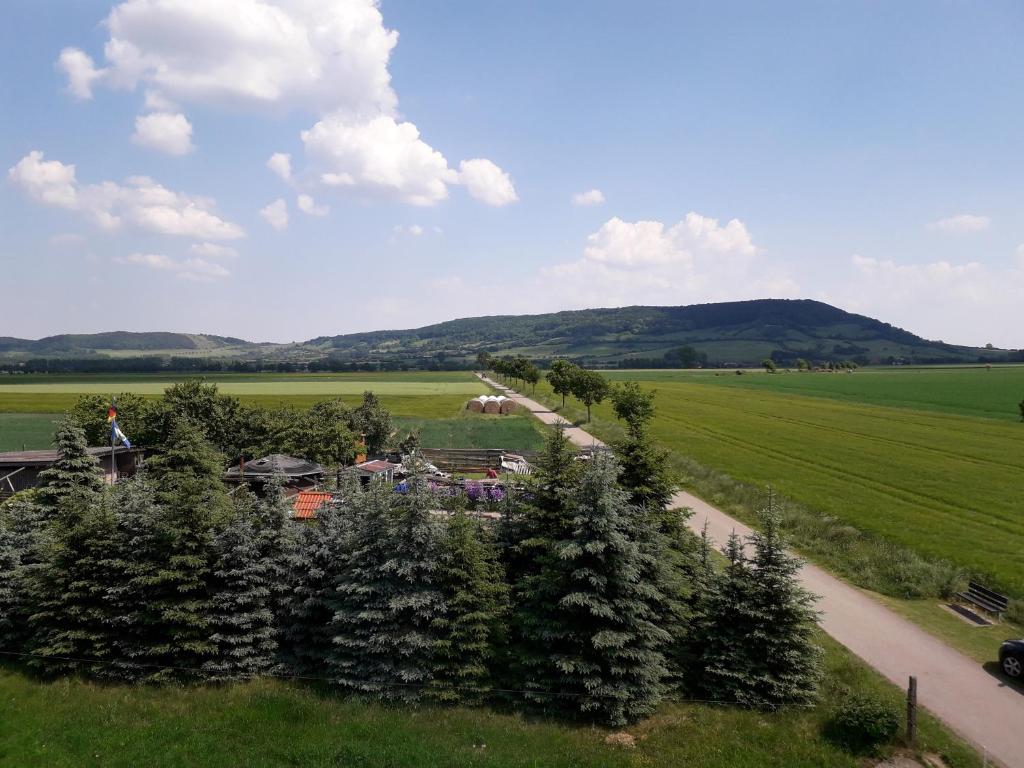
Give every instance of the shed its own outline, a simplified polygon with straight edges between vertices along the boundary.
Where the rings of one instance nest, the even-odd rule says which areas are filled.
[[[318,491],[300,491],[294,496],[292,518],[298,520],[314,520],[317,516],[317,511],[332,500],[332,494],[328,492]]]
[[[38,486],[40,473],[54,464],[61,455],[58,450],[31,450],[0,453],[0,501],[19,491],[30,489]],[[123,445],[114,447],[88,447],[89,454],[96,458],[99,469],[108,483],[112,483],[121,477],[128,477],[134,475],[143,463],[145,452],[141,447],[129,448]]]
[[[240,461],[238,465],[230,467],[224,474],[225,482],[241,484],[246,483],[257,493],[261,492],[264,485],[274,477],[282,478],[286,490],[292,493],[313,489],[323,481],[325,471],[322,465],[305,459],[279,454],[272,454],[249,462]]]
[[[384,482],[393,482],[395,472],[401,465],[382,460],[372,460],[355,465],[355,469],[358,473],[360,479],[383,478]]]

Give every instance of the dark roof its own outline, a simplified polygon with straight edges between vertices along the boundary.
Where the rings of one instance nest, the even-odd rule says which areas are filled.
[[[317,475],[323,475],[325,470],[320,464],[303,459],[280,454],[273,454],[244,463],[244,469],[240,466],[233,466],[226,471],[227,479],[265,479],[279,474],[289,478],[293,478]]]
[[[59,451],[49,449],[47,450],[33,450],[8,452],[0,453],[0,466],[47,466],[56,462],[60,455]],[[110,455],[111,447],[88,447],[89,454],[98,458]],[[116,446],[113,450],[115,454],[121,454],[129,452],[141,452],[139,448],[130,449],[123,446]]]

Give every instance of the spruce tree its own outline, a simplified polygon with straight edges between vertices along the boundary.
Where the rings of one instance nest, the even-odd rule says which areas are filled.
[[[65,418],[59,423],[55,437],[55,444],[58,454],[57,460],[39,475],[40,484],[36,497],[46,516],[51,519],[59,515],[69,499],[73,499],[74,508],[80,510],[98,503],[104,489],[104,483],[97,459],[89,454],[84,431],[69,418]]]
[[[214,558],[213,537],[231,516],[231,503],[222,484],[220,459],[197,429],[187,421],[179,420],[175,424],[168,439],[166,452],[150,461],[150,473],[155,489],[156,509],[152,521],[131,520],[142,527],[142,531],[123,531],[133,536],[145,536],[145,553],[133,558],[131,551],[122,549],[121,561],[131,575],[128,586],[144,596],[144,604],[132,610],[143,633],[133,651],[137,663],[145,665],[144,679],[191,678],[200,676],[200,670],[217,650],[210,638],[211,609],[209,583],[211,567]]]
[[[0,650],[12,653],[25,651],[30,629],[29,616],[34,612],[34,599],[30,589],[35,571],[41,567],[49,533],[43,508],[34,502],[34,494],[20,494],[0,505]]]
[[[412,481],[409,492],[399,496],[385,483],[375,483],[358,499],[349,561],[337,580],[333,597],[334,612],[331,627],[336,651],[330,660],[336,682],[348,688],[388,699],[416,701],[432,681],[439,640],[437,624],[447,613],[438,573],[439,530],[430,513],[431,497],[421,479]]]
[[[496,552],[486,533],[478,523],[459,510],[448,518],[440,548],[439,565],[442,592],[447,605],[447,615],[434,623],[440,634],[434,673],[434,697],[444,701],[479,701],[489,679],[501,632],[501,625],[507,606],[507,591]]]
[[[301,525],[291,522],[292,503],[284,494],[281,478],[275,478],[265,485],[263,499],[253,501],[253,524],[257,542],[258,557],[266,564],[269,594],[269,608],[272,614],[275,640],[280,650],[282,646],[282,633],[287,619],[286,615],[291,586],[292,562]]]
[[[760,640],[757,662],[756,693],[765,706],[774,708],[812,703],[821,675],[820,659],[822,651],[814,642],[817,614],[813,607],[817,598],[798,583],[797,575],[802,563],[786,551],[777,511],[770,506],[761,515],[761,528],[749,537],[754,549],[752,562],[756,578],[752,597],[763,624],[758,636]]]
[[[565,709],[615,727],[649,714],[663,696],[669,671],[664,654],[672,635],[657,623],[669,598],[642,576],[654,569],[653,552],[643,545],[650,536],[647,517],[628,504],[627,494],[617,486],[618,466],[610,456],[598,454],[588,463],[577,482],[562,491],[563,500],[572,518],[573,529],[567,539],[552,543],[541,557],[541,571],[528,579],[518,610],[518,621],[522,642],[522,663],[529,700],[549,708]]]
[[[50,675],[77,672],[99,672],[115,652],[110,607],[107,594],[115,528],[113,516],[105,500],[72,511],[75,494],[68,494],[61,499],[62,513],[48,538],[43,561],[33,570],[29,588],[34,610],[30,617],[32,666]]]
[[[215,656],[204,664],[205,676],[214,681],[248,680],[266,673],[274,663],[277,646],[274,614],[272,609],[273,587],[272,562],[262,556],[260,536],[252,506],[247,498],[238,508],[234,517],[216,536],[213,546],[216,556],[211,575],[210,639],[216,648]]]

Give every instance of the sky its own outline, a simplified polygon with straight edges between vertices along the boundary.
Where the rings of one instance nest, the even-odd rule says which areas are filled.
[[[0,335],[33,338],[59,333],[165,330],[284,342],[365,330],[415,327],[458,317],[640,304],[671,305],[770,297],[818,299],[946,342],[1024,348],[1024,5],[1017,1],[733,2],[418,0],[5,0],[0,35]]]

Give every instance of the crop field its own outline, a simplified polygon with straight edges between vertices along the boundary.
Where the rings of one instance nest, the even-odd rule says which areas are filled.
[[[421,446],[429,448],[503,448],[513,450],[539,450],[543,444],[543,428],[537,420],[527,415],[511,415],[503,416],[466,413],[459,417],[430,419],[423,418],[397,417],[393,421],[401,434],[413,430],[418,432]]]
[[[631,378],[657,391],[658,413],[652,428],[655,438],[668,448],[749,483],[774,487],[787,497],[895,543],[964,566],[1018,595],[1024,594],[1024,423],[785,393],[771,390],[771,385],[726,385],[715,380],[712,374],[637,372],[615,378]],[[948,378],[967,392],[986,391],[983,377],[995,373],[976,368],[961,379]],[[595,418],[606,425],[614,419],[609,403],[594,409]],[[898,376],[917,377],[917,370],[887,374],[890,388],[904,387]],[[783,375],[751,374],[734,379],[779,379]],[[791,378],[829,378],[828,374],[790,374]],[[554,402],[547,386],[537,389]]]
[[[368,768],[439,768],[452,765],[486,768],[606,768],[634,768],[657,765],[701,766],[705,768],[809,768],[826,765],[838,768],[857,768],[865,763],[821,736],[831,703],[844,691],[868,692],[887,701],[896,712],[902,707],[902,693],[824,635],[826,677],[818,707],[771,713],[690,703],[664,703],[652,717],[626,730],[637,738],[635,750],[606,745],[607,730],[495,712],[487,709],[421,707],[397,709],[340,698],[319,687],[270,680],[216,687],[133,687],[94,684],[74,679],[44,682],[0,663],[0,766],[174,766],[364,766]],[[978,756],[922,710],[920,717],[920,749],[941,754],[952,768],[973,768],[982,764]]]
[[[52,440],[55,426],[55,414],[19,413],[0,413],[0,451],[9,451],[27,449],[44,448],[49,446]]]

